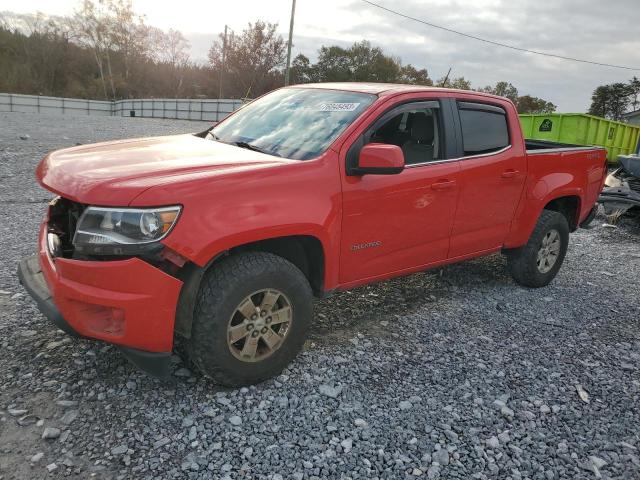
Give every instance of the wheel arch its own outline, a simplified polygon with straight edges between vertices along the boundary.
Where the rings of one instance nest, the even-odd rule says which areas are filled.
[[[545,195],[533,195],[525,200],[525,205],[521,211],[517,212],[511,226],[510,232],[505,241],[503,247],[505,249],[518,248],[526,244],[532,233],[544,209],[558,212],[564,215],[569,225],[570,233],[578,229],[583,200],[583,191],[578,188],[567,188],[554,191]]]
[[[291,235],[288,236],[269,238],[252,242],[234,247],[228,250],[227,255],[247,251],[258,251],[269,252],[284,258],[292,263],[301,270],[309,282],[315,296],[322,296],[324,291],[325,257],[324,249],[322,243],[317,237],[309,235]]]
[[[174,331],[187,339],[191,336],[191,328],[196,299],[202,278],[209,269],[214,267],[221,259],[236,253],[251,251],[269,252],[286,259],[300,269],[307,279],[315,296],[323,297],[325,293],[326,255],[322,242],[318,237],[311,235],[289,235],[262,239],[234,246],[215,255],[202,267],[194,263],[189,262],[179,271],[177,276],[184,282],[180,295],[176,312]]]
[[[577,195],[566,195],[564,196],[556,197],[545,204],[542,210],[548,210],[555,211],[562,214],[567,220],[571,232],[575,231],[578,227],[581,208],[581,198]]]

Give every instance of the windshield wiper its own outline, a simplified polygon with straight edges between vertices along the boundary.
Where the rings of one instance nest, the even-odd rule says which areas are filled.
[[[280,157],[281,156],[277,154],[272,152],[267,151],[261,148],[247,142],[241,141],[237,141],[239,142],[229,142],[230,144],[243,148],[269,155],[272,155]]]

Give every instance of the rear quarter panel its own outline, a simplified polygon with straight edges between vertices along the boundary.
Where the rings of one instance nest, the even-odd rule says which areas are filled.
[[[598,148],[589,149],[543,152],[527,152],[528,173],[523,198],[516,212],[509,235],[505,243],[505,248],[515,248],[524,245],[528,240],[542,211],[548,203],[558,198],[570,196],[575,196],[579,198],[579,203],[576,224],[580,224],[587,216],[595,204],[603,185],[606,174],[606,150]]]

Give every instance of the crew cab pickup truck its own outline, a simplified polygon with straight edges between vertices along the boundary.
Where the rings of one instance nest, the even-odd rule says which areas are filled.
[[[404,85],[344,83],[304,85],[278,89],[248,104],[205,132],[77,146],[47,154],[37,168],[37,180],[55,195],[40,229],[38,254],[19,263],[19,278],[46,316],[68,334],[116,344],[134,364],[152,373],[166,375],[175,340],[180,339],[196,368],[219,383],[234,386],[252,384],[275,375],[293,359],[302,346],[311,323],[313,297],[502,251],[514,280],[527,287],[544,287],[555,277],[567,252],[569,233],[590,220],[605,177],[606,150],[523,140],[515,106],[508,100],[483,93]]]

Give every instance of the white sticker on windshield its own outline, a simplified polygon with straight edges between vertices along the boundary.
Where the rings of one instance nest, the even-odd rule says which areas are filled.
[[[319,107],[319,111],[354,111],[359,107],[360,103],[322,103]]]

